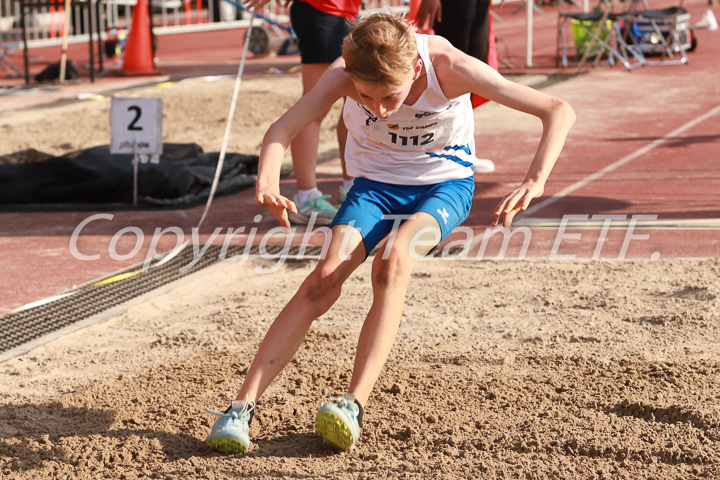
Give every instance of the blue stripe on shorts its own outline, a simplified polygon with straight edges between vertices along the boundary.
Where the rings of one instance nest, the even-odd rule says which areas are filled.
[[[396,185],[373,181],[365,178],[356,178],[346,198],[333,220],[331,227],[337,225],[350,225],[357,229],[362,236],[367,255],[390,233],[397,220],[385,216],[408,215],[424,211],[436,218],[441,229],[442,240],[466,219],[470,211],[474,189],[474,177],[463,178],[430,185]]]

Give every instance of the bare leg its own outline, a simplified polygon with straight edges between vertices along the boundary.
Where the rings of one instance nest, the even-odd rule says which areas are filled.
[[[354,178],[350,176],[347,173],[345,161],[345,148],[347,140],[348,131],[341,112],[341,114],[338,120],[337,129],[337,134],[339,149],[339,153],[342,167],[343,179],[348,180]]]
[[[314,188],[317,184],[315,171],[316,167],[320,128],[322,121],[321,117],[310,124],[291,141],[291,148],[294,172],[298,189],[305,190]],[[302,64],[302,73],[303,95],[310,91],[315,85],[321,76],[329,66],[329,63],[318,63],[316,64]]]
[[[305,337],[313,321],[324,313],[334,304],[341,292],[341,286],[348,277],[364,260],[366,256],[360,233],[352,227],[339,225],[332,228],[332,237],[326,258],[320,261],[315,269],[305,280],[297,292],[278,316],[266,334],[250,367],[236,400],[256,401],[262,394],[272,381],[292,358]],[[341,251],[346,233],[349,237],[346,244],[350,256],[345,259],[345,252]]]
[[[419,245],[415,250],[415,258],[409,254],[413,238],[420,240],[430,240],[435,237],[418,236],[418,233],[427,228],[440,229],[435,217],[421,211],[412,219],[406,221],[398,230],[390,251],[386,252],[389,242],[378,253],[373,262],[372,280],[373,290],[373,303],[360,334],[349,393],[353,394],[361,405],[365,405],[373,387],[380,374],[389,354],[399,327],[407,287],[411,271],[418,258],[430,251],[432,247]]]

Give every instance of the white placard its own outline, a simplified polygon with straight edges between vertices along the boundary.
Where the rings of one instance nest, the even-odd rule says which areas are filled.
[[[162,137],[162,100],[158,98],[145,98],[121,97],[113,96],[111,106],[111,136],[110,153],[115,154],[136,154],[157,155],[162,153],[163,146]]]

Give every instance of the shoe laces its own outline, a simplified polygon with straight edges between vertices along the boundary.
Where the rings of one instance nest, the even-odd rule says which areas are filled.
[[[345,396],[341,397],[331,398],[329,399],[336,404],[337,406],[345,411],[349,414],[355,419],[357,420],[357,416],[360,410],[356,411],[357,407],[354,398],[348,398]]]
[[[255,402],[245,402],[245,403],[242,409],[234,409],[230,408],[225,412],[219,412],[215,410],[210,409],[206,409],[206,412],[223,418],[228,418],[232,420],[249,420],[250,413],[254,410],[255,406]]]

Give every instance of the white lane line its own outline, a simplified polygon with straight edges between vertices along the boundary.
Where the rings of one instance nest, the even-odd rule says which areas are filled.
[[[529,208],[523,213],[523,218],[531,215],[542,209],[559,201],[573,192],[597,180],[606,174],[653,150],[668,141],[709,118],[720,113],[720,104],[713,109],[681,126],[671,132],[628,155],[560,191],[554,195]]]
[[[558,229],[563,223],[568,230],[575,229],[594,229],[607,228],[611,230],[620,229],[627,229],[633,220],[631,216],[625,219],[614,219],[606,225],[606,220],[602,218],[589,218],[586,220],[574,219],[566,222],[564,219],[550,218],[541,218],[519,219],[512,224],[516,227],[526,227],[534,229]],[[649,220],[645,219],[635,220],[634,225],[634,229],[638,230],[642,229],[661,230],[720,230],[720,219],[716,218],[706,218],[704,219],[655,219]]]

